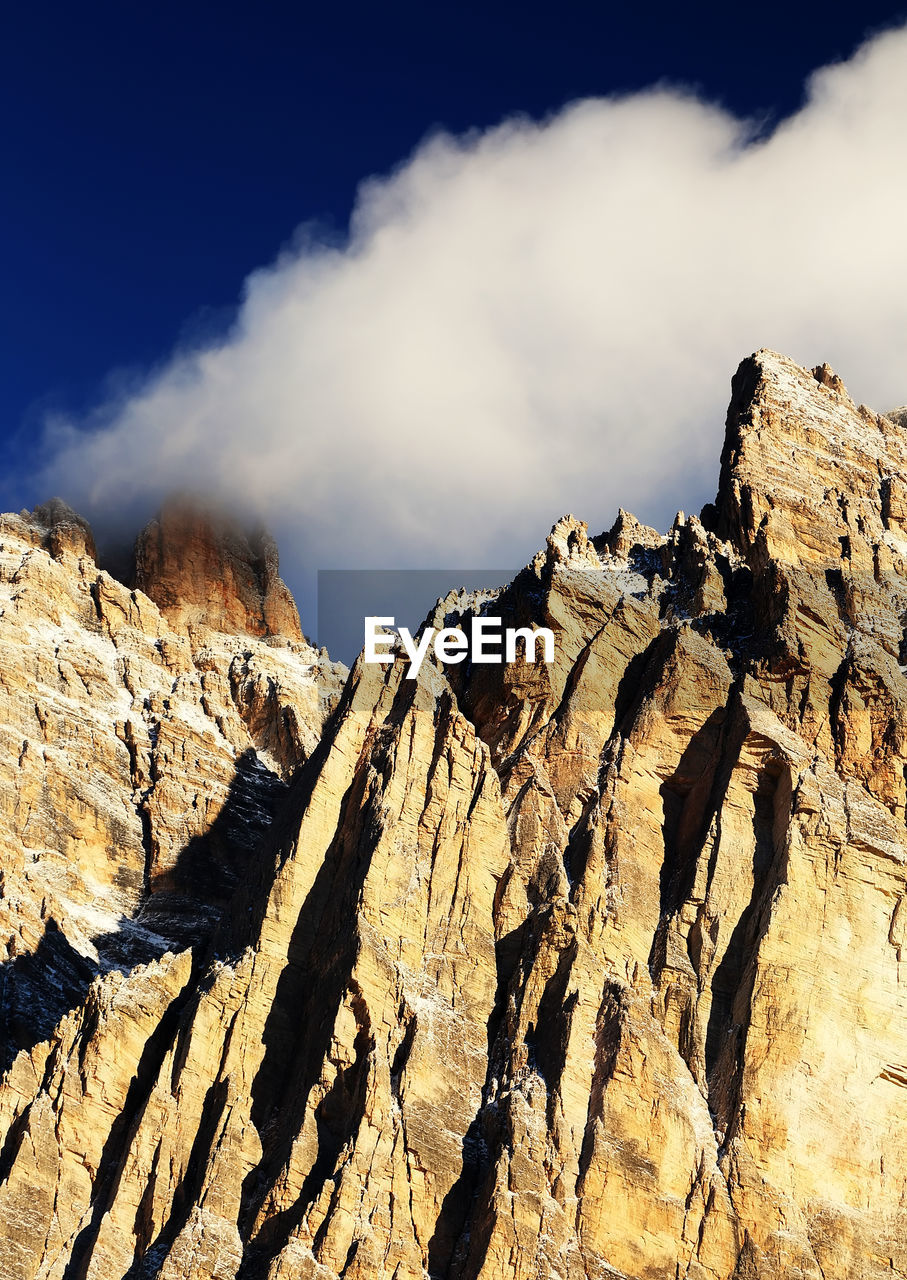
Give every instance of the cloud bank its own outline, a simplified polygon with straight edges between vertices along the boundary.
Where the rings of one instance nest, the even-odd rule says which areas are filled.
[[[760,346],[775,347],[807,365],[829,360],[857,398],[882,409],[907,400],[907,234],[907,29],[871,39],[848,62],[821,69],[810,79],[801,110],[765,136],[723,110],[673,88],[578,102],[542,123],[520,118],[466,137],[432,136],[396,173],[361,184],[346,244],[339,248],[303,231],[273,265],[248,277],[233,329],[217,344],[175,355],[137,388],[102,405],[88,421],[48,423],[48,462],[40,484],[93,516],[142,511],[173,487],[203,490],[262,514],[278,535],[287,576],[298,589],[304,568],[524,563],[558,515],[573,510],[599,532],[622,505],[663,526],[678,508],[695,509],[714,494],[730,376],[741,358]]]

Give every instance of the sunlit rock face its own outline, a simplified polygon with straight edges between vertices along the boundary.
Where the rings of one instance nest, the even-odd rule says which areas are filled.
[[[98,568],[90,528],[61,502],[50,502],[30,513],[0,518],[0,728],[3,766],[0,772],[0,914],[5,975],[3,1060],[50,1034],[61,1014],[78,1003],[95,974],[203,940],[245,873],[258,838],[266,829],[294,774],[313,749],[342,682],[342,672],[293,635],[261,638],[217,628],[223,617],[208,617],[175,628],[143,592],[129,589]]]
[[[158,605],[171,625],[181,628],[197,622],[221,632],[259,636],[280,636],[299,643],[303,640],[297,608],[278,571],[278,551],[272,538],[262,528],[247,530],[226,512],[189,497],[173,497],[139,535],[136,543],[134,585]]]
[[[902,421],[856,406],[827,365],[810,371],[762,350],[735,375],[717,501],[660,535],[625,512],[598,538],[573,516],[558,522],[534,561],[495,599],[454,593],[436,606],[430,625],[467,625],[476,611],[555,632],[554,662],[442,666],[432,659],[409,681],[405,661],[344,671],[306,646],[278,588],[276,558],[193,512],[165,515],[139,538],[136,590],[98,570],[89,529],[59,503],[3,520],[0,530],[0,686],[3,744],[0,805],[7,1071],[0,1089],[0,1275],[17,1280],[305,1280],[563,1278],[567,1280],[871,1280],[907,1276],[907,906],[907,682],[907,439]]]

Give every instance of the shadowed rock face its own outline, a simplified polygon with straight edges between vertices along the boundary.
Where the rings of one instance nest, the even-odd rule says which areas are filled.
[[[135,586],[156,603],[171,623],[181,627],[192,621],[229,634],[247,634],[259,637],[279,635],[300,643],[303,639],[295,603],[278,573],[278,551],[272,538],[261,528],[249,534],[227,515],[190,498],[178,497],[166,502],[156,520],[151,521],[138,537],[135,550]]]
[[[292,777],[316,743],[345,676],[303,642],[224,633],[198,622],[177,631],[142,591],[131,591],[97,566],[90,528],[61,502],[54,501],[18,516],[0,516],[0,901],[0,1067],[8,1066],[16,1051],[44,1039],[66,1011],[79,1003],[95,975],[205,940],[240,880]]]
[[[14,1009],[21,1049],[0,1086],[0,1274],[19,1280],[145,1278],[168,1280],[441,1280],[665,1280],[881,1280],[907,1276],[903,1167],[907,1149],[907,787],[907,511],[903,425],[852,404],[838,376],[759,351],[734,378],[717,501],[661,536],[623,512],[600,538],[571,516],[557,523],[540,554],[495,601],[458,594],[439,602],[431,623],[466,623],[475,610],[555,631],[554,663],[421,668],[357,666],[318,720],[292,664],[309,653],[250,640],[254,578],[246,543],[229,591],[219,595],[191,569],[192,606],[219,620],[203,647],[176,594],[161,614],[145,595],[112,586],[82,554],[47,552],[46,529],[10,516],[2,525],[5,665],[2,919],[11,939],[6,973],[36,992],[51,970],[70,993],[62,1008]],[[111,813],[132,814],[147,799],[152,833],[190,873],[195,903],[222,913],[209,941],[83,971],[89,884],[114,886],[131,837],[114,835]],[[236,801],[183,834],[172,818],[220,777]],[[66,715],[97,745],[96,765],[67,775],[59,761]],[[164,857],[119,909],[127,923],[154,907],[156,884],[180,894]],[[232,748],[212,747],[199,780],[206,716]],[[108,674],[86,664],[105,636],[117,655]],[[11,654],[27,635],[35,671],[10,672]],[[138,784],[99,749],[121,739]],[[151,756],[143,741],[146,700],[161,723]],[[263,767],[283,786],[277,805],[262,805]],[[160,573],[176,592],[177,552],[170,547]],[[60,822],[56,835],[38,792],[49,785]],[[54,880],[62,851],[85,875]],[[231,653],[226,617],[238,617],[240,657]],[[144,653],[152,634],[166,674]],[[64,643],[83,654],[69,675]],[[235,829],[257,833],[238,854]]]

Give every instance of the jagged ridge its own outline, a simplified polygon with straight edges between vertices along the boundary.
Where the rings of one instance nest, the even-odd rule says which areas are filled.
[[[591,540],[580,520],[561,520],[536,558],[492,604],[449,596],[431,621],[465,621],[474,607],[556,631],[554,664],[423,669],[416,684],[402,670],[356,666],[317,746],[309,745],[263,842],[245,853],[241,882],[209,944],[101,975],[47,1039],[20,1051],[0,1091],[2,1268],[7,1277],[316,1278],[689,1277],[693,1280],[907,1276],[907,1222],[900,1169],[907,1137],[907,1036],[901,966],[907,928],[905,620],[907,616],[907,513],[903,425],[853,405],[836,375],[759,351],[735,375],[717,501],[662,536],[622,512],[608,534]],[[2,530],[9,598],[0,634],[87,594],[119,650],[175,643],[148,600],[96,574],[87,557],[9,520]],[[273,709],[239,718],[261,754],[301,695],[288,680]],[[182,680],[225,689],[225,660],[190,639]],[[71,704],[91,709],[100,743],[122,692],[100,698],[87,687]],[[56,783],[63,812],[107,812],[71,778]],[[154,658],[130,661],[133,707],[159,679]],[[54,624],[69,644],[92,632],[86,614],[68,606]],[[186,788],[178,736],[191,722],[172,719],[171,784]],[[120,770],[104,793],[135,805],[133,777]],[[113,829],[101,823],[95,862],[115,864]],[[29,824],[5,804],[10,855]],[[24,909],[4,883],[3,906],[13,929]],[[12,567],[25,542],[29,602]],[[148,910],[154,875],[125,907]],[[62,694],[45,676],[37,706],[51,706]],[[65,850],[45,832],[37,864]],[[8,722],[32,714],[10,689]],[[241,737],[210,769],[234,768]],[[32,626],[33,653],[59,644]],[[280,651],[241,641],[257,662]]]

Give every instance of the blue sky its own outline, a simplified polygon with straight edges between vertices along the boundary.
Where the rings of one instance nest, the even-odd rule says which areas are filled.
[[[853,56],[863,40],[903,18],[896,6],[769,3],[753,5],[472,4],[98,3],[6,6],[0,27],[0,117],[5,165],[1,245],[6,302],[0,346],[5,506],[36,503],[56,488],[96,520],[141,518],[166,487],[192,481],[249,503],[273,525],[295,590],[319,568],[523,564],[566,509],[607,528],[619,502],[658,525],[713,496],[728,380],[738,360],[759,345],[778,346],[806,364],[827,358],[877,408],[907,400],[904,236],[900,230],[907,130],[907,38],[895,32]],[[50,425],[49,465],[38,471],[33,443]]]
[[[0,342],[0,422],[6,436],[52,407],[82,408],[97,398],[102,380],[118,367],[143,367],[161,359],[182,335],[198,335],[225,322],[247,272],[271,260],[299,223],[315,218],[343,233],[359,180],[392,168],[436,125],[454,132],[491,125],[515,111],[539,117],[575,98],[640,88],[662,78],[690,84],[739,113],[777,117],[796,108],[809,70],[851,51],[866,31],[899,16],[891,4],[632,5],[605,3],[352,4],[161,2],[38,3],[5,6],[0,33],[0,106],[5,176],[0,243],[6,298]],[[5,461],[16,471],[15,451]]]

